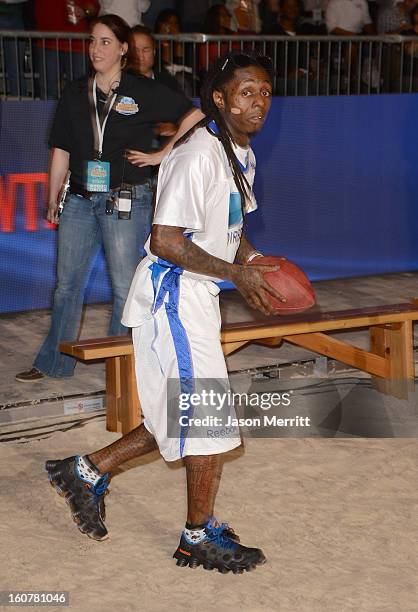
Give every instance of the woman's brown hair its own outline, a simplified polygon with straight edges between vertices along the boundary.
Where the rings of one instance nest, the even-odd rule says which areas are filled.
[[[130,68],[133,63],[133,57],[131,33],[132,32],[130,27],[124,19],[114,14],[107,14],[96,17],[90,22],[90,33],[96,24],[102,24],[106,26],[110,29],[121,44],[128,43],[128,48],[127,53],[122,56],[122,69],[125,70]]]

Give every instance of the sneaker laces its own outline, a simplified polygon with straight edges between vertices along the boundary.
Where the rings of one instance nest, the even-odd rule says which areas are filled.
[[[223,527],[224,531],[229,531],[230,533],[235,534],[235,532],[233,528],[227,522],[219,523],[219,521],[215,518],[217,517],[211,516],[208,522],[208,525],[210,528],[215,527]]]
[[[237,548],[237,543],[233,542],[225,533],[225,530],[228,529],[228,523],[220,523],[213,517],[207,522],[206,528],[210,531],[207,535],[208,539],[216,544],[220,547],[226,549],[233,549]]]

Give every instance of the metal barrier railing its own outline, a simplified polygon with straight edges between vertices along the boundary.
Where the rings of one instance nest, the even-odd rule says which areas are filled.
[[[391,35],[369,37],[303,36],[216,36],[201,34],[185,34],[174,36],[156,35],[157,47],[156,70],[163,66],[179,80],[186,94],[190,96],[199,96],[200,83],[205,73],[216,58],[232,50],[239,52],[256,51],[272,57],[275,72],[274,85],[274,94],[280,96],[300,96],[377,94],[384,93],[410,93],[418,91],[418,37]],[[88,35],[78,34],[20,31],[0,31],[0,97],[4,99],[13,98],[46,99],[59,97],[65,82],[86,74],[89,69],[88,52]]]

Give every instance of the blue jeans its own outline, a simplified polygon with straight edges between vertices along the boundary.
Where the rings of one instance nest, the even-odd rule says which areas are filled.
[[[105,210],[106,194],[95,194],[91,200],[72,194],[68,196],[60,220],[58,240],[57,283],[55,291],[50,330],[33,364],[40,371],[52,377],[67,377],[73,375],[76,359],[59,352],[59,342],[64,341],[74,341],[78,336],[83,304],[84,291],[92,261],[102,244],[103,245],[113,292],[113,308],[109,328],[109,335],[123,335],[129,331],[121,322],[122,312],[136,267],[143,254],[143,248],[150,231],[152,212],[152,192],[148,185],[143,185],[139,196],[132,201],[131,220],[119,220],[116,211],[111,215],[106,215]]]

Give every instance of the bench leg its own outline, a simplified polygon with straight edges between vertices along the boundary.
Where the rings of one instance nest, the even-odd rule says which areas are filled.
[[[244,346],[248,344],[249,341],[238,341],[236,342],[222,343],[222,347],[223,353],[225,357],[231,354],[239,349]]]
[[[120,405],[120,397],[121,393],[120,388],[120,357],[106,358],[106,430],[114,432],[122,432],[122,427],[119,419]]]
[[[140,404],[138,396],[135,372],[134,355],[120,356],[120,391],[119,418],[121,425],[122,434],[126,434],[133,429],[139,426],[141,419],[141,413]]]
[[[400,399],[407,399],[409,392],[414,390],[413,334],[411,321],[370,327],[370,338],[371,350],[385,358],[387,362],[387,378],[372,377],[372,385],[379,391],[386,394],[395,396]]]
[[[110,358],[106,359],[106,427],[108,431],[116,432],[127,433],[139,425],[141,420],[141,414],[140,403],[138,398],[134,364],[134,357],[130,355]]]

